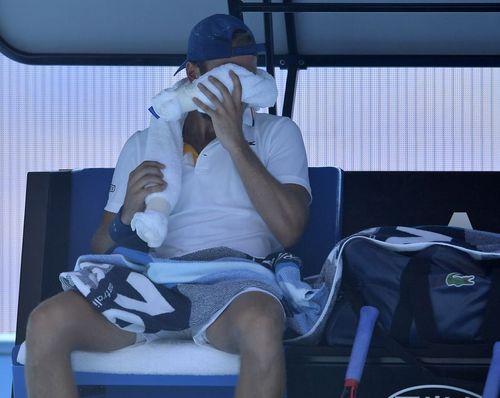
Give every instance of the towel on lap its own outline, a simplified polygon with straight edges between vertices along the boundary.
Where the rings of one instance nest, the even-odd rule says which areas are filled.
[[[269,294],[280,300],[285,310],[287,321],[285,339],[289,341],[317,342],[334,298],[337,282],[334,269],[325,273],[312,285],[300,280],[300,259],[288,253],[276,253],[263,260],[258,260],[239,252],[224,247],[211,250],[194,253],[178,259],[153,259],[128,249],[121,249],[120,254],[94,256],[88,255],[79,258],[74,272],[61,273],[60,278],[64,290],[73,289],[80,291],[92,305],[111,321],[123,329],[142,334],[149,340],[155,340],[164,331],[191,329],[195,341],[215,318],[235,297],[244,292],[258,290]]]

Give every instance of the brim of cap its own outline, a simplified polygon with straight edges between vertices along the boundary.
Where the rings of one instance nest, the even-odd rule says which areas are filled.
[[[233,56],[248,55],[255,55],[265,53],[266,47],[264,43],[257,43],[250,46],[244,47],[233,48],[232,53],[229,57]],[[174,76],[186,67],[186,65],[189,61],[187,58],[179,67],[174,74]],[[213,59],[221,58],[219,55],[218,57]],[[203,61],[207,61],[210,59],[205,59]],[[199,62],[200,60],[194,61],[192,62]]]
[[[185,68],[187,63],[189,62],[187,58],[179,67],[174,74],[174,76],[179,72]]]

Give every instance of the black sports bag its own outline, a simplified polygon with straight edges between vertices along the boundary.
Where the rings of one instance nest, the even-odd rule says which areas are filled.
[[[339,244],[338,255],[343,271],[341,290],[325,331],[326,343],[331,344],[350,344],[354,335],[357,309],[366,304],[377,307],[380,311],[379,322],[380,329],[403,346],[421,348],[443,345],[481,345],[488,347],[500,337],[500,235],[449,227],[433,226],[414,228],[392,227],[375,228],[355,235]],[[484,351],[489,356],[489,348]]]

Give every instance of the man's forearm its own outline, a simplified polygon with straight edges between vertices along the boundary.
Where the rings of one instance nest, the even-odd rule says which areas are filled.
[[[94,234],[92,238],[91,245],[91,249],[92,253],[101,254],[107,253],[108,251],[116,245],[112,239],[109,234],[109,225],[117,214],[109,212],[104,212],[101,224],[97,230]]]
[[[294,244],[302,234],[308,215],[308,199],[306,190],[302,188],[293,189],[292,185],[280,183],[268,172],[259,159],[248,145],[242,145],[230,151],[231,156],[253,205],[276,237],[285,248]]]
[[[106,227],[106,229],[100,228],[94,235],[91,244],[91,249],[92,253],[99,254],[104,254],[106,253],[115,246],[115,243],[110,237]]]

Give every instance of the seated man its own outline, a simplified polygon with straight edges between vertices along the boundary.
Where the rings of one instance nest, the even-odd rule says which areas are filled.
[[[212,101],[213,109],[197,99],[192,99],[206,114],[195,111],[188,113],[183,126],[183,138],[200,156],[195,165],[184,164],[180,199],[170,216],[168,234],[164,244],[153,253],[162,257],[178,257],[204,248],[225,247],[261,258],[294,244],[302,234],[307,219],[310,196],[306,154],[299,129],[290,119],[258,113],[241,102],[241,84],[236,74],[230,73],[235,88],[231,93],[216,77],[210,80],[222,93],[221,101],[205,86],[198,87]],[[40,304],[30,315],[27,331],[26,379],[30,398],[77,397],[70,362],[70,353],[75,350],[96,351],[111,351],[133,344],[141,337],[111,323],[77,292],[67,290]],[[284,327],[284,312],[280,301],[274,296],[258,289],[247,289],[229,302],[219,316],[206,325],[203,339],[218,349],[241,355],[241,368],[236,397],[283,397],[285,385],[285,370],[282,338]],[[135,213],[145,210],[145,196],[168,188],[168,181],[164,181],[163,170],[169,166],[153,161],[138,161],[148,133],[147,129],[133,135],[124,146],[116,166],[113,185],[100,227],[94,235],[92,246],[95,253],[106,253],[121,243],[120,239],[134,234],[129,225]],[[188,79],[192,81],[204,73],[222,64],[235,63],[255,73],[259,48],[249,28],[236,18],[225,15],[214,15],[203,20],[194,27],[190,35],[187,60],[179,69],[185,68]]]

